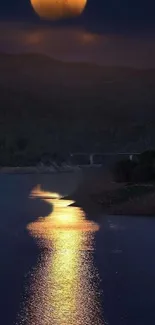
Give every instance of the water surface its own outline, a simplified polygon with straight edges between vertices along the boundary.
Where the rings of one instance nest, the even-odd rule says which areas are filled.
[[[0,271],[0,306],[1,324],[10,325],[39,325],[94,324],[100,325],[104,324],[113,325],[155,325],[155,218],[143,217],[105,216],[93,214],[93,223],[81,208],[72,205],[72,201],[65,200],[65,196],[72,193],[78,184],[78,178],[74,178],[70,175],[41,175],[1,175],[0,180],[0,257],[1,264]]]
[[[94,325],[103,324],[102,311],[100,300],[99,279],[98,272],[94,265],[93,257],[94,243],[94,234],[100,228],[96,223],[86,220],[84,211],[79,208],[71,206],[73,201],[66,200],[60,197],[59,193],[46,192],[37,187],[31,194],[31,199],[40,198],[53,207],[52,212],[46,217],[41,217],[33,223],[28,224],[27,228],[30,233],[36,240],[37,244],[41,249],[41,253],[38,264],[31,274],[31,276],[28,293],[24,300],[18,324],[47,325],[52,324],[55,325],[75,325]]]

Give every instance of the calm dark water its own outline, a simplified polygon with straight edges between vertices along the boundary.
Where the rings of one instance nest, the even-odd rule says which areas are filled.
[[[33,175],[0,176],[0,260],[1,264],[0,271],[0,306],[1,324],[10,325],[88,325],[132,325],[155,324],[155,218],[125,217],[103,217],[97,218],[94,214],[94,222],[87,220],[82,209],[71,206],[71,202],[59,197],[69,194],[78,186],[79,175],[74,177],[66,174],[66,175],[45,176]],[[95,223],[96,218],[100,220],[99,224]]]

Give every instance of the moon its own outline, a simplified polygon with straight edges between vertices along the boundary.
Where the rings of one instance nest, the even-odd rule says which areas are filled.
[[[35,11],[41,18],[55,21],[61,19],[79,16],[83,11],[86,5],[87,1],[88,0],[30,0],[32,6]]]

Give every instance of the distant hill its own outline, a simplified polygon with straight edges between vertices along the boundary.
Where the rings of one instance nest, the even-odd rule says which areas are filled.
[[[13,141],[20,137],[24,137],[28,138],[32,145],[31,149],[33,152],[33,140],[36,147],[43,148],[49,151],[55,148],[70,150],[127,150],[127,148],[133,150],[142,150],[149,146],[155,146],[155,70],[141,70],[129,68],[115,67],[107,67],[84,63],[67,63],[54,60],[44,55],[32,54],[13,55],[9,54],[0,54],[0,143],[5,141],[5,147],[9,148],[14,146]]]

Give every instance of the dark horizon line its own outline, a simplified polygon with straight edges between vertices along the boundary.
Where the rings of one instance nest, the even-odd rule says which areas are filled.
[[[63,64],[73,65],[77,65],[94,66],[98,68],[107,68],[112,69],[110,68],[117,69],[122,69],[138,71],[155,71],[155,69],[154,67],[150,68],[144,67],[137,67],[130,65],[125,64],[119,65],[114,65],[110,64],[106,65],[101,63],[101,62],[98,63],[94,61],[76,60],[58,59],[49,54],[38,52],[23,51],[15,52],[7,51],[9,52],[0,51],[0,58],[3,56],[14,57],[19,56],[24,57],[39,57],[49,59],[52,63],[52,61],[56,63]]]

